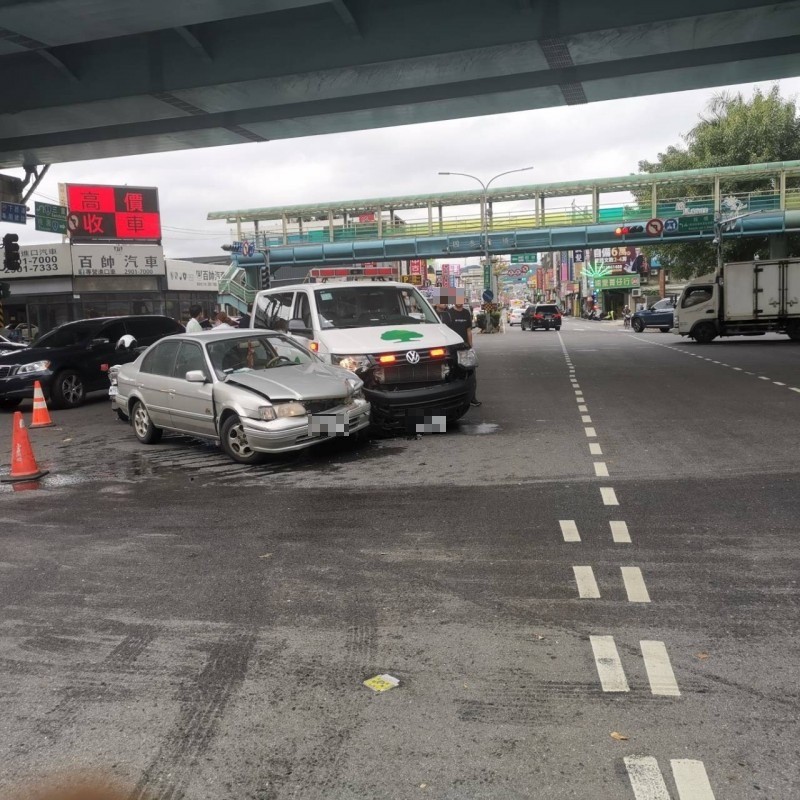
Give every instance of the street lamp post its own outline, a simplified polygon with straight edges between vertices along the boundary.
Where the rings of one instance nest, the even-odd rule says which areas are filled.
[[[438,175],[448,175],[468,177],[477,181],[482,186],[481,232],[484,263],[484,271],[489,270],[489,286],[484,285],[484,290],[493,291],[493,284],[489,251],[488,228],[488,190],[492,182],[498,178],[509,174],[532,170],[532,166],[502,172],[494,176],[486,183],[476,176],[460,172],[439,172]],[[485,314],[486,322],[486,330],[491,333],[493,329],[492,327],[491,314]]]
[[[736,216],[724,217],[718,212],[715,217],[714,226],[715,237],[712,244],[716,245],[717,255],[717,265],[718,271],[723,267],[723,233],[727,230],[732,230],[732,223],[736,223],[740,220],[757,214],[764,213],[764,208],[759,210],[745,213]]]

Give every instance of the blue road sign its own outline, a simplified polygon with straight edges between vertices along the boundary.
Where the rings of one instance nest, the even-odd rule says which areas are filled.
[[[674,218],[664,219],[664,228],[663,226],[664,233],[674,233],[678,232],[679,226],[679,221]]]
[[[27,224],[27,208],[24,204],[20,204],[8,202],[2,202],[0,205],[0,221],[14,223],[23,225]]]
[[[494,295],[493,291],[487,289],[482,293],[482,298],[484,302],[489,303],[493,301]]]

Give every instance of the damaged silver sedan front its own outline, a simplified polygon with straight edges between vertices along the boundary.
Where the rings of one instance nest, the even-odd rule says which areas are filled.
[[[234,330],[170,336],[149,347],[138,359],[115,370],[116,390],[114,401],[121,414],[128,417],[138,441],[148,445],[159,441],[165,430],[215,441],[235,462],[255,464],[267,454],[300,450],[335,436],[354,436],[369,426],[370,406],[362,391],[362,381],[347,370],[329,365],[285,335],[274,331]]]

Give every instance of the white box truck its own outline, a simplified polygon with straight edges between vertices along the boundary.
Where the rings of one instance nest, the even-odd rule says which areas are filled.
[[[762,335],[768,332],[786,333],[793,341],[800,341],[800,259],[740,262],[725,264],[713,273],[693,279],[684,288],[676,306],[674,325],[680,335],[695,339],[699,343],[708,343],[717,337],[740,335]]]

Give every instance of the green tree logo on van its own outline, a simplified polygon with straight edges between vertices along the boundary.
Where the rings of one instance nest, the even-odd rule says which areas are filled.
[[[381,336],[381,340],[386,341],[402,343],[405,343],[413,341],[417,339],[423,338],[423,334],[414,331],[402,330],[393,330],[384,332]]]

